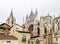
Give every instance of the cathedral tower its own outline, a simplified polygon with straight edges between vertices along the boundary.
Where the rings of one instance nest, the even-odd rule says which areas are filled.
[[[13,11],[11,10],[10,16],[8,18],[6,22],[10,27],[12,27],[16,24],[16,20],[13,16]]]

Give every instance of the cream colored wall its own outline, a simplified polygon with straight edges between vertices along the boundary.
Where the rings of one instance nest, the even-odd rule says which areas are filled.
[[[14,30],[14,32],[9,34],[12,35],[13,35],[18,38],[19,44],[22,44],[22,35],[25,34],[26,34],[26,44],[28,44],[28,40],[30,40],[30,33],[21,33],[20,31],[20,33]]]
[[[18,44],[18,40],[0,40],[0,44],[8,44],[5,42],[10,41],[11,41],[11,44]]]

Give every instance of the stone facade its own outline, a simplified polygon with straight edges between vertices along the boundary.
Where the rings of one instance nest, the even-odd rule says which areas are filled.
[[[37,12],[33,13],[32,9],[31,12],[29,16],[27,14],[26,18],[25,29],[31,32],[31,38],[30,43],[33,44],[59,44],[60,40],[59,42],[60,38],[60,37],[58,33],[56,32],[59,32],[60,28],[59,25],[60,27],[60,17],[55,17],[57,18],[54,17],[53,19],[53,17],[49,15],[49,12],[47,16],[41,16],[39,21],[37,18],[37,15],[39,15],[34,13],[38,13],[36,9],[36,11]]]
[[[25,23],[24,26],[21,27],[24,29],[22,31],[27,31],[27,32],[29,31],[31,33],[31,37],[30,37],[29,44],[59,44],[60,43],[59,39],[60,40],[60,16],[59,17],[54,17],[54,18],[53,17],[49,15],[49,12],[47,16],[42,16],[40,17],[40,20],[37,19],[38,13],[37,9],[35,10],[35,13],[31,10],[30,15],[28,15],[26,16],[26,22]],[[16,25],[16,19],[13,17],[13,14],[12,14],[13,12],[12,11],[10,17],[8,18],[7,23],[9,26],[14,27],[14,26],[17,27],[17,25]],[[19,29],[21,29],[20,27]],[[18,27],[19,27],[19,26]],[[24,27],[24,28],[23,27]],[[15,28],[14,29],[15,29]],[[13,29],[12,29],[13,30]],[[27,34],[28,34],[28,33]]]

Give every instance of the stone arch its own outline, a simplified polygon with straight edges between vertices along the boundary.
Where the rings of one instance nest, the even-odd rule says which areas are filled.
[[[28,28],[28,29],[31,33],[33,30],[33,24],[31,24]]]
[[[35,42],[35,44],[40,44],[40,42],[38,38]]]

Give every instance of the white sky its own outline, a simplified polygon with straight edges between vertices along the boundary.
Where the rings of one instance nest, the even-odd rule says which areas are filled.
[[[11,8],[13,8],[13,12],[18,24],[22,24],[23,22],[23,17],[25,17],[28,12],[28,15],[32,7],[33,12],[37,7],[39,17],[40,16],[44,16],[48,15],[48,11],[50,15],[53,16],[54,16],[54,13],[57,17],[59,13],[60,15],[60,0],[0,0],[0,23],[1,23],[5,22],[7,18],[8,18],[10,14]]]

